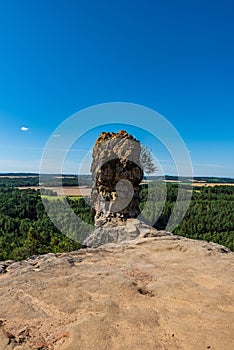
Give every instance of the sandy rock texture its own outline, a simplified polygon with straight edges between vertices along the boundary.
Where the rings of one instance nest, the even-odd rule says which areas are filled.
[[[142,238],[119,245],[109,244],[96,248],[83,249],[70,253],[35,256],[25,261],[15,263],[11,261],[1,264],[0,285],[0,350],[27,350],[32,349],[43,350],[47,349],[62,350],[167,350],[181,349],[186,350],[233,350],[234,339],[233,272],[234,254],[219,245],[172,236]]]
[[[140,189],[139,185],[143,177],[143,171],[140,164],[140,157],[141,149],[140,142],[125,131],[122,130],[116,133],[112,132],[102,132],[94,144],[92,155],[92,163],[91,168],[93,184],[92,188],[91,199],[92,204],[95,211],[95,226],[108,225],[109,222],[115,222],[116,225],[123,220],[136,217],[140,214],[139,203],[139,193]]]
[[[122,242],[133,240],[137,238],[152,237],[152,236],[157,237],[163,236],[172,235],[171,233],[164,230],[157,230],[142,221],[137,219],[133,219],[129,218],[129,219],[123,221],[119,221],[117,226],[112,220],[106,225],[101,226],[95,229],[84,241],[84,245],[88,247],[97,247],[104,244],[111,243],[124,243]]]

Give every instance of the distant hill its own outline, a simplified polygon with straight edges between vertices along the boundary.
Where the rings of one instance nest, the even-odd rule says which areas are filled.
[[[225,184],[230,183],[234,183],[234,178],[218,177],[192,177],[194,178],[188,177],[181,177],[169,175],[164,175],[166,176],[148,176],[143,178],[149,180],[155,180],[153,181],[160,180],[176,181],[189,182],[194,181],[208,183],[223,183]]]
[[[64,174],[66,175],[56,174],[49,174],[41,175],[34,173],[0,173],[0,185],[5,185],[13,187],[39,186],[40,185],[47,187],[51,186],[52,187],[61,186],[61,179],[63,186],[91,186],[92,182],[91,175],[72,175]]]
[[[92,176],[84,174],[85,175],[63,174],[46,174],[44,175],[40,175],[40,181],[45,183],[46,186],[57,186],[61,184],[61,176],[62,180],[63,186],[74,186],[81,185],[92,186]],[[179,181],[185,183],[197,182],[203,183],[222,184],[234,184],[234,178],[218,177],[193,177],[195,178],[187,177],[181,177],[169,175],[163,176],[144,176],[144,180],[159,181],[164,181],[162,180],[171,181]],[[39,185],[39,173],[0,173],[0,185],[4,184],[8,184],[12,186],[18,186],[16,187],[25,186],[34,186]]]

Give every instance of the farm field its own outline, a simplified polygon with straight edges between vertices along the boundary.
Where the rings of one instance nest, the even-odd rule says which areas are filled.
[[[52,191],[57,193],[57,196],[65,196],[74,197],[72,196],[78,197],[82,196],[86,197],[90,197],[91,195],[91,188],[86,186],[70,186],[58,187],[54,186],[56,187],[46,187],[46,189],[52,190]],[[230,183],[225,184],[221,183],[210,183],[198,182],[194,182],[190,185],[193,187],[203,187],[226,186],[234,186],[234,184]],[[22,187],[16,187],[21,190],[29,189],[40,190],[40,186],[24,186]],[[173,185],[174,184],[181,184],[188,185],[185,183],[181,183],[178,181],[165,181]],[[146,183],[145,180],[144,183]]]
[[[211,183],[197,182],[193,182],[192,185],[193,187],[197,186],[195,187],[207,187],[222,186],[234,186],[234,184],[232,183]]]
[[[69,186],[65,187],[46,187],[46,189],[52,190],[52,191],[57,193],[58,196],[90,196],[91,194],[91,188],[90,188],[86,186]],[[30,189],[40,190],[40,186],[25,186],[23,187],[19,187],[17,188],[21,190]]]

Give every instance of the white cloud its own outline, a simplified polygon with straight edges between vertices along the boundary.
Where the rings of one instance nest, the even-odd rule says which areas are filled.
[[[57,138],[61,136],[60,134],[54,134],[53,137]]]
[[[21,129],[21,131],[28,131],[30,129],[28,127],[22,126]]]

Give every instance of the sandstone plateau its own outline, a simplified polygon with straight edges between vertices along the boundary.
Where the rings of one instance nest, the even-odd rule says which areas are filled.
[[[62,350],[162,350],[173,350],[177,349],[190,350],[232,350],[234,342],[233,271],[234,254],[226,248],[215,244],[169,235],[158,237],[141,237],[121,244],[107,244],[97,248],[88,248],[69,253],[34,256],[22,262],[4,262],[0,264],[0,350],[27,350],[32,349],[43,350],[47,349]]]

